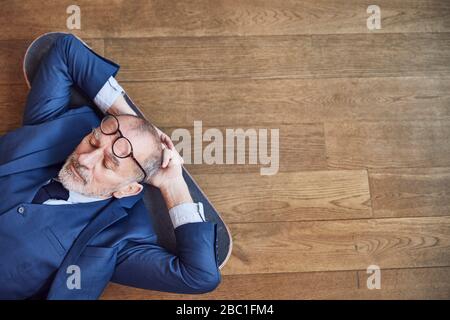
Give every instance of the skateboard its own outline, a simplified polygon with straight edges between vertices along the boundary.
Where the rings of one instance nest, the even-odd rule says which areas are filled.
[[[218,212],[187,170],[183,166],[183,175],[188,187],[194,202],[202,202],[206,220],[217,224],[217,256],[219,269],[222,269],[231,255],[232,247],[232,239],[230,231]],[[168,210],[158,188],[150,185],[144,184],[144,191],[143,200],[153,222],[155,231],[158,237],[158,244],[170,251],[176,253],[176,244],[173,226],[169,216]],[[59,37],[66,34],[62,32],[50,32],[37,37],[30,45],[25,54],[23,62],[23,69],[24,75],[28,88],[31,88],[32,80],[38,69],[41,60],[52,46],[55,40]],[[95,106],[94,102],[89,99],[79,88],[73,86],[71,89],[71,95],[70,106],[81,106],[86,105]],[[125,93],[124,98],[135,112],[141,117],[145,118],[144,114],[133,102],[129,96]],[[85,45],[92,50],[84,41],[77,37]]]

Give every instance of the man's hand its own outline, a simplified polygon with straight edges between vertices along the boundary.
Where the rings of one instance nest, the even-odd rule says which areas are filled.
[[[184,160],[175,148],[171,138],[155,127],[161,139],[163,150],[163,158],[160,170],[152,177],[148,179],[149,183],[159,188],[165,200],[168,209],[185,202],[193,202],[182,174],[182,167]]]
[[[163,188],[183,178],[182,173],[182,167],[184,160],[174,147],[173,143],[169,137],[158,129],[157,130],[160,136],[162,142],[163,152],[163,158],[160,170],[152,177],[148,179],[149,183],[159,188]]]

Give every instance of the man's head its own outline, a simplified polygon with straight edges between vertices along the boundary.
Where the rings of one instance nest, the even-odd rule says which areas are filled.
[[[59,173],[58,177],[65,188],[91,197],[106,198],[112,196],[118,198],[135,195],[141,191],[143,187],[140,183],[144,176],[141,166],[147,175],[146,179],[153,176],[160,168],[162,157],[162,150],[161,141],[154,126],[146,120],[132,115],[121,115],[114,117],[109,116],[103,125],[93,129],[91,133],[84,137],[82,141],[68,158]],[[109,129],[114,128],[115,124],[119,125],[120,131],[126,139],[120,139],[119,131],[113,134],[104,134],[110,133]],[[129,153],[128,146],[132,148],[132,156],[120,158]],[[127,145],[127,139],[131,145]]]

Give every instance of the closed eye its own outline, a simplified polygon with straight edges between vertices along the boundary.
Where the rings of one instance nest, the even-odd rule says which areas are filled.
[[[91,133],[91,135],[90,135],[88,140],[90,145],[94,147],[98,147],[99,142],[97,138],[95,137],[97,137],[97,133],[95,128],[94,128]]]
[[[91,139],[89,139],[89,144],[93,147],[98,147],[96,144],[95,140]]]
[[[110,153],[106,156],[105,156],[102,162],[103,167],[110,170],[115,170],[120,164],[119,160],[111,153]],[[94,128],[88,138],[88,141],[91,146],[95,148],[98,148],[100,144],[99,138],[99,134],[96,128]]]
[[[111,170],[113,170],[113,168],[109,163],[108,164],[106,160],[103,161],[103,165],[106,169]]]

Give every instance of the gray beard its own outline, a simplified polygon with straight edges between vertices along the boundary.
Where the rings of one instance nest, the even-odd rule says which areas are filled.
[[[79,179],[72,171],[70,168],[71,163],[75,163],[73,155],[71,155],[66,161],[61,169],[58,174],[58,178],[62,185],[68,190],[76,192],[88,197],[103,198],[107,198],[111,197],[113,190],[105,190],[87,191],[86,187],[89,183],[85,176],[81,173],[82,177],[84,181],[82,183]],[[75,164],[75,168],[79,171],[76,164]]]

